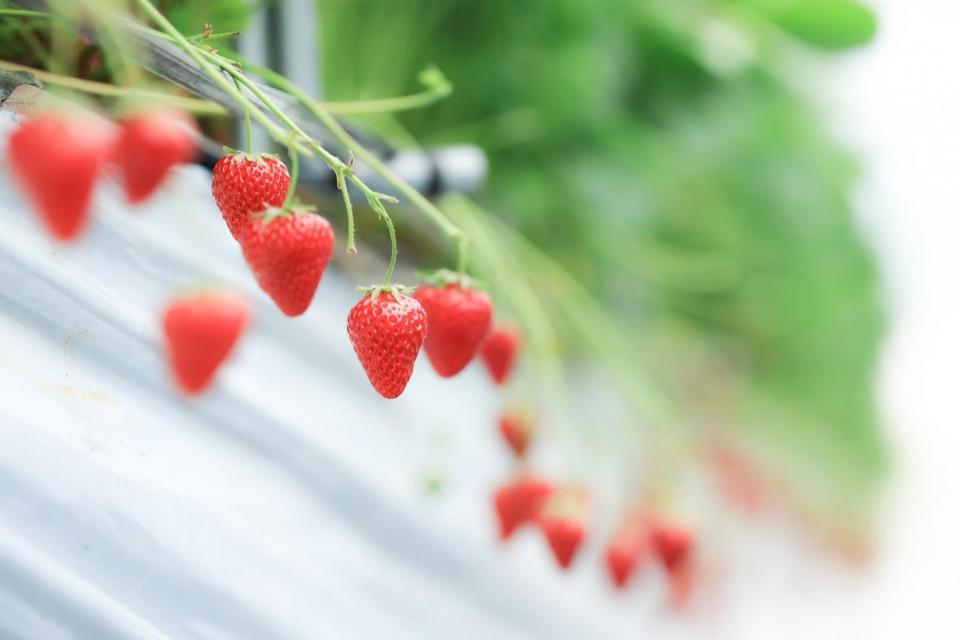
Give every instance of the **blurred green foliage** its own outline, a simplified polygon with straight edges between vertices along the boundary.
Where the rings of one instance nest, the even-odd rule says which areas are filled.
[[[786,31],[813,46],[828,50],[842,49],[867,43],[874,37],[877,28],[876,21],[871,11],[858,2],[848,0],[757,0],[757,7],[771,20]]]
[[[219,33],[242,30],[254,12],[267,3],[263,0],[156,0],[156,5],[182,33],[189,35],[200,33],[204,24],[211,24]]]
[[[414,92],[417,71],[435,62],[455,85],[453,97],[423,110],[362,121],[400,144],[474,142],[489,152],[492,174],[482,200],[561,262],[607,304],[634,336],[650,369],[688,411],[691,423],[743,428],[780,452],[784,464],[816,477],[814,498],[841,511],[864,503],[885,463],[871,393],[873,367],[882,327],[873,261],[859,239],[848,199],[857,170],[851,158],[829,138],[819,116],[795,86],[790,69],[806,48],[835,50],[864,44],[876,29],[874,18],[861,4],[848,0],[611,0],[605,1],[318,0],[325,82],[330,100],[388,96]]]

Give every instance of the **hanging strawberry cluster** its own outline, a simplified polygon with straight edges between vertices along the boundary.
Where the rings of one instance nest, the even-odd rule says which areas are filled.
[[[391,183],[426,213],[459,248],[457,270],[443,269],[423,276],[424,283],[416,290],[392,282],[397,256],[396,230],[383,202],[396,202],[394,197],[371,190],[355,173],[353,160],[345,164],[313,140],[230,61],[215,51],[185,40],[147,0],[137,0],[144,11],[228,94],[243,107],[247,133],[246,151],[229,150],[214,166],[210,189],[227,229],[238,245],[255,281],[282,313],[293,318],[304,314],[312,303],[337,241],[329,221],[295,198],[301,154],[318,157],[330,167],[343,198],[347,222],[346,252],[355,252],[352,202],[347,187],[353,185],[386,226],[391,242],[391,256],[382,283],[358,288],[362,296],[346,315],[347,334],[360,364],[374,390],[388,400],[401,396],[410,380],[421,347],[439,377],[454,378],[479,356],[495,386],[504,387],[513,380],[524,348],[524,334],[516,326],[495,321],[492,299],[466,271],[466,239],[463,232],[407,184],[397,181]],[[91,198],[97,180],[105,171],[116,176],[131,206],[148,200],[175,167],[195,158],[199,131],[191,117],[175,109],[159,108],[132,110],[115,123],[81,110],[60,108],[31,116],[9,139],[9,164],[42,223],[56,240],[67,242],[78,239],[89,222]],[[500,415],[498,433],[518,466],[511,479],[495,490],[493,506],[503,542],[530,524],[539,529],[559,568],[572,567],[587,538],[594,505],[588,491],[576,484],[558,485],[532,470],[528,457],[542,431],[535,412],[511,406]],[[241,295],[224,291],[203,291],[175,298],[166,307],[160,321],[169,368],[177,389],[193,397],[209,389],[252,321],[252,308]],[[603,561],[613,586],[622,590],[651,558],[658,559],[670,580],[674,597],[682,600],[693,582],[695,549],[692,530],[650,508],[627,510],[606,545]],[[266,69],[255,69],[265,79],[296,97],[342,140],[350,138],[329,115],[289,82]],[[250,146],[251,119],[256,119],[288,151],[290,170],[279,156],[255,152]],[[365,163],[376,168],[376,158],[364,157]],[[540,332],[532,329],[528,335],[534,340]]]

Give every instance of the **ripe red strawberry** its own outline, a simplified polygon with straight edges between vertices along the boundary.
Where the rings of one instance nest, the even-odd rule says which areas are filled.
[[[177,385],[187,395],[198,395],[209,386],[217,370],[227,358],[250,321],[250,313],[247,303],[240,297],[227,293],[203,293],[175,300],[169,304],[163,316],[163,330],[166,338],[169,362]]]
[[[501,418],[499,424],[499,429],[503,438],[517,457],[524,457],[531,441],[535,429],[533,421],[527,416],[522,414],[506,413]]]
[[[87,115],[46,113],[28,120],[10,136],[8,149],[9,163],[21,186],[33,202],[41,220],[52,235],[58,240],[68,241],[77,237],[88,222],[91,198],[96,179],[111,150],[116,130],[108,123]]]
[[[478,289],[453,282],[440,287],[425,285],[418,288],[414,295],[427,312],[429,325],[428,335],[424,347],[430,363],[441,377],[451,377],[463,370],[476,354],[489,331],[492,319],[492,304],[488,295]]]
[[[300,316],[309,307],[332,253],[335,240],[333,230],[325,218],[307,211],[270,209],[265,216],[252,218],[240,237],[242,251],[260,286],[274,301],[283,313],[289,316]]]
[[[494,382],[499,385],[505,384],[513,370],[517,355],[522,345],[522,336],[519,331],[511,327],[497,327],[488,336],[481,349],[481,356]]]
[[[571,565],[574,556],[585,536],[583,521],[575,517],[547,517],[541,516],[540,525],[559,567],[567,570]]]
[[[619,589],[625,588],[637,567],[649,553],[649,539],[642,529],[632,526],[628,526],[621,529],[609,542],[605,554],[605,563],[611,580],[614,586]]]
[[[261,154],[234,153],[223,156],[214,166],[212,181],[212,193],[225,221],[233,236],[239,240],[252,215],[261,212],[270,207],[280,208],[285,201],[290,184],[290,178],[287,168],[280,159],[273,155]]]
[[[384,397],[390,399],[398,397],[404,390],[413,372],[415,360],[427,335],[428,327],[427,315],[419,302],[392,289],[386,290],[376,288],[361,299],[349,312],[347,326],[349,337],[360,362],[372,386]]]
[[[500,539],[507,540],[518,527],[536,519],[542,507],[553,491],[553,485],[546,480],[530,475],[526,475],[517,478],[510,484],[499,487],[494,496],[494,505],[498,518]]]
[[[585,536],[584,522],[586,511],[586,494],[580,489],[566,489],[553,494],[540,510],[537,520],[540,527],[560,568],[565,569],[569,568],[575,555]]]
[[[129,203],[138,203],[144,201],[160,186],[172,167],[191,161],[196,154],[197,142],[196,124],[188,114],[174,110],[152,110],[134,114],[123,121],[115,152],[115,161],[121,172],[122,183]]]
[[[693,543],[691,532],[681,526],[664,523],[656,523],[652,529],[651,536],[653,547],[668,573],[673,574],[682,569],[689,558]]]

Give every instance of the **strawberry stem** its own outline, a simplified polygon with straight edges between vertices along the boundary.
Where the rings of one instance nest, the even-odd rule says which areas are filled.
[[[355,241],[355,228],[352,204],[345,180],[345,169],[336,171],[337,188],[340,192],[343,199],[347,221],[347,231],[346,252],[354,254],[357,252]]]
[[[217,68],[213,66],[208,58],[212,58],[217,66],[242,82],[246,79],[235,69],[228,64],[221,64],[218,57],[211,53],[207,52],[188,40],[176,28],[149,0],[136,0],[137,5],[146,13],[151,20],[161,28],[165,35],[187,53],[213,82],[228,95],[242,105],[250,109],[251,114],[270,134],[275,140],[283,140],[288,136],[288,132],[281,127],[268,116],[259,108],[252,104]]]
[[[383,283],[382,288],[387,289],[391,287],[391,283],[397,259],[398,252],[396,230],[393,222],[382,203],[377,199],[368,199],[370,206],[376,211],[387,227],[388,232],[391,244],[391,254],[387,269]]]
[[[345,147],[368,167],[401,193],[434,223],[444,235],[452,241],[458,241],[464,235],[461,229],[455,224],[435,205],[396,174],[374,154],[364,147],[340,125],[327,109],[325,104],[314,99],[299,87],[277,72],[244,59],[234,52],[224,51],[223,55],[241,62],[247,70],[251,71],[273,86],[292,95]],[[330,165],[335,172],[338,168],[344,173],[344,178],[352,183],[370,200],[372,195],[381,201],[396,202],[395,198],[372,192],[350,167],[337,160],[341,164],[337,167]],[[310,146],[313,141],[308,139],[306,143]],[[350,248],[350,240],[348,236],[348,251]],[[348,207],[348,216],[352,212]]]
[[[283,210],[288,210],[292,205],[294,201],[296,189],[299,177],[299,154],[292,144],[289,151],[291,166],[291,178],[286,197],[282,206]]]
[[[465,275],[468,261],[468,239],[466,235],[461,235],[457,243],[458,251],[457,272]]]
[[[253,154],[252,133],[252,125],[250,111],[248,105],[244,105],[244,120],[245,130],[246,150],[248,154]],[[238,80],[234,77],[234,81],[238,91],[242,92],[241,86]]]

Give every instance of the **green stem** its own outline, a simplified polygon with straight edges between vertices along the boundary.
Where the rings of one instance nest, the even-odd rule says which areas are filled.
[[[468,261],[468,251],[469,245],[468,238],[464,235],[462,235],[459,240],[458,245],[458,251],[457,272],[465,275]]]
[[[324,102],[323,106],[330,114],[349,115],[355,115],[377,113],[390,113],[415,109],[427,106],[449,96],[451,92],[449,85],[442,85],[437,87],[432,87],[416,94],[387,98],[351,101]]]
[[[223,68],[246,88],[254,94],[263,106],[276,116],[280,121],[297,135],[304,139],[304,143],[318,154],[335,174],[345,202],[348,222],[347,252],[355,253],[353,212],[345,182],[347,179],[359,188],[371,206],[387,226],[391,239],[391,258],[385,281],[388,285],[391,281],[397,256],[396,234],[392,219],[383,205],[383,201],[396,201],[394,197],[374,191],[358,177],[352,167],[345,164],[314,140],[264,93],[262,89],[243,74],[229,65]],[[203,52],[208,56],[214,56],[214,54]]]
[[[398,253],[397,240],[395,228],[392,220],[385,210],[380,214],[387,228],[391,244],[391,254],[387,269],[382,286],[385,288],[390,286],[392,279],[397,259]]]
[[[196,34],[191,36],[187,36],[188,40],[202,43],[205,42],[215,41],[232,38],[241,34],[241,31],[230,31],[232,32],[215,33],[208,35],[202,34]]]
[[[353,254],[357,253],[355,241],[355,227],[352,203],[350,198],[343,171],[336,171],[337,187],[341,194],[345,209],[347,221],[347,232],[346,251]]]
[[[247,89],[257,98],[261,105],[271,113],[292,133],[315,151],[327,164],[330,169],[335,171],[339,167],[347,167],[344,163],[314,140],[274,102],[263,91],[258,85],[241,72],[228,64],[224,64],[217,54],[199,49],[195,49],[203,56],[211,60],[221,68],[237,82]],[[281,139],[288,139],[290,135],[284,134]]]
[[[18,9],[0,9],[0,16],[8,17],[36,18],[41,19],[50,19],[51,15],[46,12]]]
[[[287,194],[282,207],[285,210],[289,210],[295,199],[295,194],[299,176],[299,154],[295,148],[291,145],[289,151],[291,166],[291,178]]]
[[[292,149],[299,150],[300,141],[324,160],[332,171],[350,181],[363,193],[371,207],[377,212],[387,225],[391,240],[391,258],[385,279],[387,285],[392,280],[397,254],[396,232],[392,220],[383,205],[384,201],[397,202],[392,196],[374,191],[357,176],[352,167],[345,164],[309,136],[254,83],[230,64],[223,64],[220,56],[200,48],[190,42],[147,0],[135,0],[145,12],[177,45],[181,47],[218,86],[243,106],[249,106],[251,115],[264,126],[274,139],[287,142]],[[459,239],[462,233],[445,215],[412,187],[396,176],[377,158],[360,145],[324,110],[295,85],[272,71],[246,63],[266,79],[301,100],[336,137],[365,162],[413,201],[452,239]],[[276,117],[289,131],[285,131],[259,108],[252,105],[238,88],[224,78],[217,68],[223,70],[255,95],[262,105]],[[348,207],[348,216],[352,217],[352,209]],[[347,224],[352,227],[352,219]]]
[[[68,75],[71,69],[68,60],[72,58],[70,48],[70,42],[76,34],[72,29],[72,25],[64,21],[55,21],[51,23],[50,32],[50,44],[51,54],[48,60],[48,65],[52,72]]]
[[[252,104],[234,84],[227,80],[208,60],[201,49],[187,40],[149,0],[135,0],[151,20],[155,22],[165,33],[172,40],[185,51],[219,88],[241,105],[249,109],[252,117],[267,130],[275,140],[282,141],[289,138],[289,134],[278,125],[259,108]]]
[[[11,62],[0,60],[0,69],[17,70],[29,72],[44,83],[65,87],[89,94],[114,97],[127,96],[153,102],[161,102],[193,113],[209,115],[224,115],[228,113],[223,107],[215,103],[205,100],[134,88],[120,87],[115,85],[97,82],[54,73]]]
[[[396,175],[377,156],[366,149],[344,129],[330,114],[322,104],[312,98],[304,91],[281,75],[271,70],[249,62],[231,51],[223,53],[239,61],[246,67],[259,75],[276,88],[286,92],[298,99],[331,133],[342,144],[367,166],[379,175],[401,193],[420,210],[451,240],[458,240],[463,232],[441,211],[418,191]],[[357,183],[356,178],[351,174],[351,182]]]
[[[245,105],[244,107],[244,119],[245,131],[246,151],[251,154],[253,153],[252,132],[252,125],[250,111]],[[240,83],[235,77],[234,81],[238,91],[242,91]],[[291,153],[295,153],[292,150]]]

